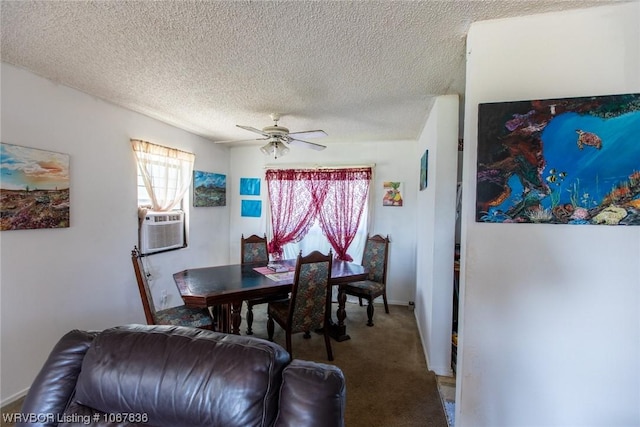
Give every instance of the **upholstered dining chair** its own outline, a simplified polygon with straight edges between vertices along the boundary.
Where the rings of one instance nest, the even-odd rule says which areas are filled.
[[[241,239],[241,264],[252,263],[268,263],[269,258],[266,234],[264,237],[260,237],[254,234],[246,238],[242,234]]]
[[[346,294],[358,297],[360,306],[362,306],[362,298],[366,299],[368,303],[367,308],[368,321],[366,326],[374,326],[373,319],[374,309],[373,300],[379,296],[383,297],[385,312],[389,313],[386,290],[386,283],[389,237],[384,238],[380,235],[375,235],[371,237],[368,234],[362,260],[362,265],[368,269],[368,279],[363,281],[354,282],[344,285],[344,290]]]
[[[292,356],[292,334],[304,332],[304,338],[311,338],[310,331],[314,330],[323,329],[324,337],[328,360],[333,361],[333,355],[329,335],[329,322],[331,306],[331,288],[329,282],[331,275],[332,261],[333,255],[331,251],[326,256],[316,250],[304,257],[301,252],[297,259],[293,284],[290,299],[282,301],[270,302],[267,309],[268,319],[267,323],[268,339],[273,342],[274,328],[275,321],[284,329],[286,336],[286,349]]]
[[[269,262],[268,248],[266,235],[260,237],[254,234],[246,238],[242,234],[241,239],[241,264],[257,263],[261,263],[265,265]],[[252,327],[254,318],[253,309],[254,305],[264,304],[269,302],[288,298],[288,292],[277,296],[257,298],[245,301],[247,306],[246,317],[247,326],[246,335],[253,335]]]
[[[212,330],[214,329],[214,322],[208,310],[209,309],[195,309],[183,305],[162,310],[156,311],[152,296],[142,262],[141,255],[137,247],[133,248],[131,255],[134,269],[145,315],[147,324],[152,325],[165,325],[184,326]]]

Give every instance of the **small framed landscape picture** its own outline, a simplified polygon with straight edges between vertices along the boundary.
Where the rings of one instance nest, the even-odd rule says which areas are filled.
[[[194,207],[207,207],[226,206],[226,175],[208,172],[198,171],[194,170],[193,175],[193,203]]]

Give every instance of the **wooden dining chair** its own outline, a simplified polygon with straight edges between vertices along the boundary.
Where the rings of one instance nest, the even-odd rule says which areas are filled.
[[[305,257],[300,253],[297,259],[293,286],[289,300],[270,302],[267,311],[268,315],[267,328],[269,341],[273,341],[275,321],[284,329],[286,336],[286,349],[292,356],[292,334],[304,332],[304,338],[310,338],[310,331],[314,330],[323,329],[324,337],[328,360],[333,361],[333,355],[329,335],[329,324],[331,305],[331,288],[329,284],[331,273],[333,255],[331,251],[326,256],[316,250]]]
[[[183,305],[162,310],[156,311],[152,296],[142,262],[141,255],[137,247],[133,248],[131,255],[135,274],[141,298],[147,324],[152,325],[165,325],[184,326],[210,330],[214,330],[214,323],[208,309],[195,309]]]
[[[385,312],[389,313],[386,290],[387,263],[388,257],[389,237],[384,238],[380,235],[376,235],[371,237],[368,234],[361,264],[368,269],[368,279],[363,281],[354,282],[344,285],[343,289],[346,294],[358,297],[360,306],[362,306],[362,299],[366,299],[368,303],[367,308],[367,313],[368,319],[367,326],[374,326],[373,319],[374,309],[373,300],[380,296],[383,297]]]
[[[266,234],[262,237],[260,237],[254,234],[246,238],[241,234],[241,264],[252,263],[268,263],[269,259],[268,248]]]
[[[254,263],[267,265],[269,261],[268,247],[266,235],[260,237],[254,234],[246,238],[242,234],[241,239],[241,264],[247,264]],[[277,296],[256,298],[245,301],[247,306],[246,317],[247,326],[246,335],[253,335],[252,327],[254,318],[253,307],[257,305],[288,298],[288,292]]]

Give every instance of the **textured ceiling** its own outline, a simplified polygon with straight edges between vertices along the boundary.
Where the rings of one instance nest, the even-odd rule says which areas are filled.
[[[239,124],[260,128],[271,125],[270,112],[282,113],[280,124],[293,132],[323,128],[329,135],[320,142],[395,140],[416,139],[422,129],[434,95],[464,94],[465,70],[465,40],[470,22],[608,4],[607,0],[587,1],[185,1],[1,1],[1,60],[29,70],[49,79],[217,141],[259,137],[234,125]]]

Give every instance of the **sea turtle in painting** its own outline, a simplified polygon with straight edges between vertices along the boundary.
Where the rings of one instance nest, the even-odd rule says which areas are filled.
[[[580,129],[577,129],[576,132],[578,136],[577,144],[579,149],[582,150],[585,145],[594,147],[598,149],[602,149],[602,141],[600,137],[594,133],[584,131]]]

